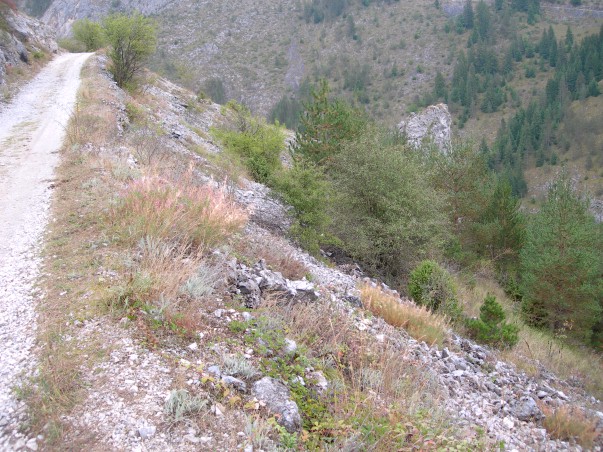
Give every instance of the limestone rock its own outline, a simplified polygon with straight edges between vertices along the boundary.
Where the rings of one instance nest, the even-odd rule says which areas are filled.
[[[243,264],[236,265],[234,272],[236,274],[230,279],[236,281],[236,285],[235,292],[243,296],[246,307],[251,308],[257,308],[261,302],[262,296],[266,293],[276,293],[289,300],[300,301],[312,301],[317,300],[320,294],[316,290],[316,286],[311,282],[305,279],[294,281],[289,280],[283,277],[282,273],[273,271],[267,268],[264,260],[261,260],[251,268]]]
[[[544,416],[541,411],[532,397],[522,397],[516,405],[513,410],[513,414],[517,419],[525,421],[536,420],[540,419]]]
[[[221,380],[225,384],[229,386],[231,386],[238,390],[244,393],[247,389],[247,384],[243,381],[239,379],[232,376],[222,376]]]
[[[6,29],[0,29],[0,85],[5,84],[6,66],[14,67],[29,63],[30,59],[26,45],[33,51],[44,49],[53,52],[58,51],[58,46],[50,29],[40,22],[19,12],[14,12],[6,7],[5,17],[6,25]]]
[[[257,399],[265,402],[268,409],[271,413],[278,416],[278,422],[283,426],[291,433],[301,430],[301,418],[297,404],[290,398],[290,393],[286,386],[274,379],[269,377],[265,377],[253,384],[252,393]]]
[[[447,152],[450,146],[451,136],[451,128],[452,118],[449,112],[446,104],[439,103],[428,107],[420,113],[412,113],[409,118],[402,120],[398,126],[400,131],[407,136],[409,143],[415,147],[420,147],[424,140],[432,140],[437,147],[443,152]]]
[[[138,429],[138,433],[141,438],[144,439],[148,439],[152,437],[156,434],[156,427],[154,426],[143,426]]]

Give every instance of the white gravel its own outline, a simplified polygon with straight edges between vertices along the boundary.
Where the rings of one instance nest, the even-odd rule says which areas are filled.
[[[65,54],[57,57],[21,90],[20,94],[8,105],[0,111],[0,357],[0,450],[14,450],[27,446],[31,450],[36,439],[27,439],[17,430],[24,419],[24,406],[15,399],[14,389],[22,378],[34,369],[33,347],[36,335],[35,297],[33,286],[39,273],[39,246],[47,222],[53,173],[59,159],[58,153],[65,135],[65,128],[75,104],[82,66],[91,54]]]

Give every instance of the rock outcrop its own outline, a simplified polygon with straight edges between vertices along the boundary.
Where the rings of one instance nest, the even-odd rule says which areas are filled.
[[[241,263],[232,262],[231,267],[231,275],[229,278],[234,285],[233,292],[243,297],[245,304],[248,308],[257,308],[260,304],[263,296],[270,293],[279,295],[288,300],[297,301],[312,301],[317,299],[319,295],[314,284],[306,279],[294,281],[288,280],[279,272],[273,271],[267,268],[265,262],[261,260],[251,268]]]
[[[409,118],[402,120],[398,126],[400,131],[407,136],[409,143],[416,147],[420,147],[425,141],[431,141],[443,152],[447,152],[450,146],[451,138],[451,127],[452,119],[446,104],[439,103],[428,107],[420,113],[412,113]]]
[[[54,39],[54,35],[44,24],[21,13],[13,11],[4,5],[0,5],[0,19],[2,22],[0,28],[0,86],[6,84],[6,78],[7,68],[14,67],[30,63],[30,53],[42,50],[56,52],[58,47]]]

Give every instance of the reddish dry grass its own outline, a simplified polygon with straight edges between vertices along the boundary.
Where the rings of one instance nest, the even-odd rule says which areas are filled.
[[[125,239],[131,243],[146,237],[152,237],[166,241],[174,241],[189,245],[194,249],[207,249],[220,243],[239,230],[247,221],[247,213],[237,206],[224,190],[212,188],[208,186],[197,186],[187,178],[177,182],[155,175],[149,175],[134,181],[127,187],[120,203],[112,212],[112,220],[119,231],[125,232]]]
[[[444,318],[432,313],[424,307],[420,307],[409,303],[405,303],[399,298],[386,293],[379,288],[368,285],[361,286],[361,295],[362,301],[365,307],[374,314],[382,318],[388,323],[393,326],[404,328],[412,336],[416,339],[424,341],[429,344],[442,344],[446,334],[446,322]]]
[[[588,419],[580,409],[567,405],[561,406],[557,410],[541,403],[541,408],[545,416],[543,425],[552,437],[565,441],[573,439],[586,449],[591,449],[597,440],[602,438],[597,431],[596,423],[593,419]]]

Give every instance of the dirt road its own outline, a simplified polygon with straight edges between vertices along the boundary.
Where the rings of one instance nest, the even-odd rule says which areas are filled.
[[[81,69],[90,54],[65,54],[57,57],[30,82],[11,103],[0,110],[0,450],[17,449],[35,444],[35,438],[29,439],[18,433],[19,424],[25,419],[24,406],[15,399],[14,390],[22,377],[35,370],[35,362],[31,352],[36,338],[35,297],[31,290],[39,272],[39,255],[40,243],[48,218],[51,185],[55,166],[58,162],[58,152],[64,140],[66,126],[75,104]]]

